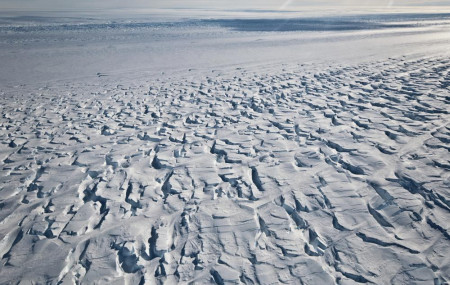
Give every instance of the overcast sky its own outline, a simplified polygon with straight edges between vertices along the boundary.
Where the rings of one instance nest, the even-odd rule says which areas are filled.
[[[15,9],[48,10],[58,10],[88,9],[99,8],[106,9],[129,8],[195,8],[218,9],[289,9],[298,6],[323,6],[321,5],[332,6],[348,5],[359,6],[379,6],[383,7],[400,6],[442,6],[440,5],[450,6],[450,0],[318,0],[314,1],[308,0],[196,0],[192,1],[174,0],[0,0],[0,8]]]

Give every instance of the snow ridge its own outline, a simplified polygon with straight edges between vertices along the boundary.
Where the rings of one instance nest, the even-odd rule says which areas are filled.
[[[200,76],[148,80],[126,86],[113,84],[102,77],[97,83],[80,85],[55,83],[38,90],[1,87],[0,149],[0,283],[32,282],[53,284],[102,283],[156,284],[161,283],[284,284],[444,284],[450,280],[449,242],[450,236],[449,152],[450,130],[449,103],[450,61],[446,56],[416,59],[393,58],[351,66],[334,65],[314,73],[303,67],[272,66],[269,71],[239,69]]]

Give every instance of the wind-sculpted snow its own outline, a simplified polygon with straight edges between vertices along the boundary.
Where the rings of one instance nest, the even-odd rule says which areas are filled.
[[[0,201],[0,283],[79,284],[156,284],[160,283],[231,284],[446,284],[450,279],[450,171],[449,141],[450,59],[436,56],[431,58],[408,59],[399,58],[348,66],[333,65],[316,72],[307,65],[275,65],[255,71],[243,69],[187,74],[130,82],[119,86],[100,74],[97,83],[53,83],[37,90],[29,86],[1,88],[0,150],[1,184]]]

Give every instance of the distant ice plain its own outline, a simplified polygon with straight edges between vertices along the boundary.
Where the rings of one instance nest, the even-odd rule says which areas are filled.
[[[27,17],[22,15],[3,17],[0,29],[0,57],[3,67],[0,71],[0,83],[25,83],[89,77],[99,72],[127,75],[134,72],[138,75],[143,72],[182,71],[189,69],[209,69],[239,65],[257,65],[269,63],[298,62],[302,63],[358,61],[399,56],[447,52],[448,37],[449,14],[373,14],[356,16],[351,14],[317,16],[313,13],[276,12],[230,12],[226,13],[203,11],[194,12],[186,11],[166,12],[167,16],[154,12],[149,15],[136,15],[125,17],[121,14],[76,16],[70,12],[66,17],[45,13]]]

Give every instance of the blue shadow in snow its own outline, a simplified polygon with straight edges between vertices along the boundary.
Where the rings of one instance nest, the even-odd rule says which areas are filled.
[[[334,17],[300,18],[274,19],[222,19],[202,20],[204,24],[214,25],[239,31],[293,31],[341,31],[364,30],[368,30],[392,28],[406,28],[411,27],[433,25],[432,21],[450,21],[450,14],[396,14],[374,15]]]
[[[432,25],[436,21],[443,21],[450,25],[450,13],[442,13],[440,14],[389,14],[335,17],[288,18],[284,18],[222,19],[192,20],[168,22],[131,22],[113,21],[106,23],[95,23],[95,19],[91,18],[82,19],[88,23],[74,23],[71,21],[79,21],[79,18],[62,18],[21,16],[10,18],[0,18],[0,32],[4,31],[27,32],[52,31],[80,31],[130,29],[155,29],[160,28],[177,29],[189,27],[214,26],[240,31],[260,31],[264,32],[277,31],[341,31],[364,30],[411,27]],[[36,23],[37,25],[22,24],[22,22]],[[13,24],[12,26],[6,24]]]

